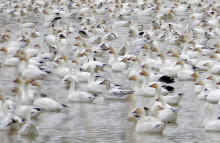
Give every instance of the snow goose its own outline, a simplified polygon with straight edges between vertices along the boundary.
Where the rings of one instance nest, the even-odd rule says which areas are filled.
[[[106,99],[117,100],[121,100],[128,99],[130,96],[131,93],[132,95],[134,91],[128,90],[124,90],[116,88],[110,89],[110,81],[106,79],[104,80],[99,84],[107,86],[106,87],[106,89],[103,93],[103,97]]]
[[[16,57],[10,57],[9,59],[8,55],[8,51],[7,48],[3,47],[0,49],[0,51],[3,51],[4,53],[3,62],[3,66],[6,67],[16,67],[18,65],[19,59]]]
[[[19,75],[21,75],[25,80],[27,77],[31,77],[37,80],[39,79],[40,80],[45,78],[48,74],[49,73],[51,72],[47,71],[43,71],[41,70],[37,67],[33,65],[30,65],[29,63],[29,59],[28,57],[24,57],[21,59],[25,61],[25,66],[22,68],[19,67],[19,71],[20,71]]]
[[[76,91],[75,88],[75,79],[73,77],[69,77],[65,80],[70,82],[70,88],[68,92],[68,96],[67,98],[68,102],[73,103],[91,103],[95,98],[96,100],[96,95],[94,94],[82,91]]]
[[[21,23],[20,24],[19,26],[21,30],[24,28],[34,28],[36,24],[34,23],[28,22],[30,23],[23,23],[23,22],[22,18],[20,18],[17,20]]]
[[[19,130],[19,122],[22,123],[22,119],[18,117],[9,111],[10,108],[8,104],[6,103],[4,104],[3,104],[1,108],[2,108],[3,112],[5,117],[1,120],[0,126],[0,130],[4,130],[15,131]],[[1,100],[1,95],[0,98]]]
[[[181,60],[179,61],[175,64],[180,65],[181,65],[181,66],[178,72],[177,76],[179,80],[183,81],[184,80],[188,81],[189,80],[195,80],[195,77],[191,76],[194,72],[194,71],[190,69],[186,69],[185,67],[185,63]]]
[[[202,80],[200,75],[198,71],[194,71],[194,72],[191,76],[195,77],[195,78],[196,82],[195,80],[196,83]],[[197,84],[199,85],[195,85],[194,88],[194,92],[195,94],[199,94],[200,93],[202,89],[201,85]]]
[[[75,60],[71,60],[73,61],[71,62],[76,64],[74,72],[74,74],[77,78],[79,83],[80,82],[88,82],[89,76],[90,78],[90,73],[88,72],[81,72],[80,69],[79,60],[77,59],[73,59]]]
[[[19,134],[22,136],[38,136],[39,134],[39,130],[37,126],[35,124],[31,123],[31,110],[29,109],[27,109],[24,111],[26,115],[26,120],[24,124],[20,127]]]
[[[205,131],[212,132],[219,132],[220,130],[220,121],[219,117],[215,118],[213,116],[213,105],[210,103],[206,102],[205,104],[206,118],[204,122],[203,123],[203,127],[205,127]]]
[[[133,20],[125,21],[118,21],[116,19],[113,25],[113,26],[117,28],[120,27],[128,27],[132,25],[133,25]]]
[[[151,52],[150,54],[151,50],[150,52],[151,48],[149,44],[143,44],[145,45],[141,47],[141,48],[146,50],[146,54],[144,51],[145,56],[144,63],[146,64],[147,63],[151,65],[153,65],[156,61],[156,60],[151,58],[150,55],[151,57]]]
[[[218,62],[217,63],[217,58],[218,58],[216,54],[211,55],[211,58],[215,58],[215,64],[213,65],[208,62],[203,66],[207,66],[208,68],[207,75],[215,74],[219,74],[220,72],[220,66]]]
[[[204,81],[199,81],[195,83],[195,86],[200,86],[201,87],[200,90],[199,94],[197,95],[197,99],[200,100],[206,100],[206,99],[208,95],[208,92],[210,91],[206,91],[205,86],[205,85]]]
[[[38,87],[37,95],[36,93],[35,98],[33,102],[33,106],[38,107],[36,108],[44,109],[46,111],[54,112],[63,110],[64,109],[67,107],[69,107],[65,105],[57,102],[57,101],[54,100],[49,98],[39,96],[41,95],[42,87],[42,85],[40,81],[36,81],[33,83],[31,84]]]
[[[88,61],[87,58],[85,60],[82,66],[80,67],[83,69],[87,69],[89,65],[94,65],[92,66],[97,67],[101,68],[99,69],[104,68],[105,65],[101,62],[99,61],[95,61],[94,58],[94,51],[92,49],[88,49],[81,55],[84,55],[88,57]]]
[[[132,107],[130,111],[127,116],[127,121],[131,121],[135,123],[136,124],[138,120],[136,116],[137,115],[133,113],[136,109],[137,108],[136,105],[136,96],[133,94],[131,94],[129,98],[129,99],[132,103]]]
[[[109,59],[109,63],[108,66],[110,64],[111,67],[113,72],[122,72],[123,71],[125,67],[125,63],[124,63],[120,60],[119,59],[118,53],[115,48],[111,47],[109,49],[110,51],[109,52],[110,54],[114,54],[114,60],[112,62],[112,66],[110,61]]]
[[[27,109],[30,109],[31,111],[31,118],[37,118],[42,112],[44,110],[33,106],[27,105],[23,105],[22,102],[21,97],[22,99],[22,90],[19,88],[15,88],[11,91],[14,92],[17,94],[17,103],[15,107],[13,112],[18,116],[23,119],[24,119],[25,121],[26,117],[25,113]]]
[[[215,61],[211,60],[202,60],[202,49],[200,47],[196,47],[198,48],[194,49],[194,51],[200,52],[199,53],[196,60],[194,59],[189,59],[187,60],[187,64],[191,65],[197,68],[199,69],[197,70],[204,71],[205,70],[206,72],[208,68],[205,66],[204,65],[205,63],[210,62],[211,65],[215,64]]]
[[[91,65],[89,65],[88,69],[90,73],[90,78],[88,79],[87,86],[87,91],[94,94],[102,94],[103,92],[103,90],[104,92],[106,88],[105,85],[101,85],[99,84],[103,81],[96,80],[95,82],[94,77],[94,67]]]
[[[155,119],[149,120],[151,121],[145,120],[145,112],[143,108],[138,108],[133,112],[141,115],[140,116],[140,117],[136,125],[135,130],[136,132],[141,133],[141,132],[148,133],[162,133],[164,130],[167,124]]]
[[[216,77],[213,75],[210,76],[205,79],[208,79],[212,81],[212,86],[210,92],[209,92],[207,97],[207,101],[211,103],[218,103],[218,102],[220,99],[220,90],[218,89],[216,89],[216,85],[217,81]]]
[[[161,73],[167,76],[172,77],[177,77],[178,71],[176,68],[172,67],[167,67],[166,64],[166,57],[164,53],[161,53],[157,56],[161,57],[162,62],[161,65],[159,72],[160,73]]]
[[[160,102],[158,103],[157,101],[153,107],[151,108],[155,108],[156,107],[154,106],[159,104],[163,109],[164,110],[159,111],[159,118],[160,118],[162,122],[175,122],[177,121],[177,117],[179,112],[179,110],[176,110],[172,108],[168,103],[167,105],[167,102],[164,96],[163,95],[159,97],[155,100]]]
[[[57,73],[56,73],[58,77],[62,78],[68,74],[69,72],[69,68],[65,66],[64,60],[59,58],[60,59],[55,60],[56,63],[58,63]]]

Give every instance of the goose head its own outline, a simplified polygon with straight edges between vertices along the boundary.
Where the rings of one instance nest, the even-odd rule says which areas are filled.
[[[148,71],[145,69],[144,69],[138,74],[145,76],[149,76],[150,75]]]
[[[134,112],[133,110],[133,113],[142,114],[144,114],[144,109],[142,107],[138,107]]]
[[[220,43],[215,43],[217,44],[214,44],[215,47],[220,48]]]
[[[26,85],[27,85],[34,82],[35,80],[33,78],[29,77],[27,78],[26,78],[24,82],[25,84]]]
[[[173,48],[171,48],[167,53],[175,54],[176,52],[177,51]]]
[[[19,84],[22,84],[24,81],[22,77],[20,76],[16,78],[13,82],[15,82]]]
[[[210,57],[210,58],[217,59],[218,59],[218,58],[217,54],[213,53]]]
[[[141,48],[143,49],[150,50],[150,45],[148,44],[146,44],[142,47]]]
[[[215,80],[215,76],[214,75],[210,75],[210,76],[205,79],[214,80]]]
[[[184,62],[181,60],[180,60],[175,64],[178,65],[184,65]]]
[[[194,73],[190,76],[196,77],[194,78],[198,78],[200,76],[198,71],[194,71]]]
[[[17,93],[19,95],[21,95],[22,91],[20,88],[17,87],[13,89],[12,92]]]
[[[33,46],[36,47],[40,49],[41,47],[41,45],[39,43]]]
[[[195,83],[195,85],[199,85],[203,86],[204,84],[204,82],[203,81],[199,81]]]
[[[159,88],[159,84],[157,83],[155,83],[149,86],[150,87],[157,89]]]
[[[3,51],[5,53],[9,52],[8,51],[6,47],[2,47],[0,50],[1,51]]]
[[[5,101],[6,99],[4,94],[2,93],[0,93],[0,100]]]
[[[39,87],[41,86],[41,82],[36,80],[34,82],[33,81],[31,85]]]
[[[205,66],[211,68],[211,66],[210,62],[205,63],[203,66]]]
[[[131,80],[135,81],[139,78],[135,75],[132,76],[128,79]]]

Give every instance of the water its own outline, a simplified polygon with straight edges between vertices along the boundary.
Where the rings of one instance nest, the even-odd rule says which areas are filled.
[[[48,97],[60,102],[69,106],[69,109],[59,112],[47,112],[43,113],[36,119],[30,120],[38,126],[40,133],[39,137],[31,138],[19,136],[19,132],[10,132],[0,131],[0,142],[4,143],[7,142],[64,142],[126,142],[219,142],[219,133],[211,133],[205,132],[201,126],[205,117],[203,106],[204,102],[196,100],[196,95],[194,95],[194,82],[190,81],[177,81],[173,85],[175,88],[175,94],[183,92],[184,94],[179,106],[174,106],[175,109],[179,109],[178,119],[176,123],[168,124],[163,133],[164,134],[137,134],[134,130],[136,125],[126,120],[126,117],[131,108],[131,101],[111,101],[105,100],[100,96],[92,104],[68,103],[66,99],[68,91],[63,88],[60,79],[53,74],[52,74],[42,81],[43,85],[43,91]],[[16,68],[6,67],[0,69],[0,82],[4,87],[4,92],[7,97],[13,97],[14,94],[10,91],[16,86],[12,81],[17,77],[17,73]],[[37,23],[37,28],[41,35],[40,37],[32,40],[32,46],[39,42],[45,49],[43,50],[48,51],[47,47],[43,41],[43,35],[49,33],[49,29],[41,26],[43,22],[43,15],[30,13],[22,19],[25,22],[31,21]],[[108,78],[111,82],[123,85],[123,88],[128,89],[132,88],[133,83],[119,73],[112,73],[110,68],[106,67],[104,70],[97,73],[103,77],[100,79]],[[7,28],[11,30],[12,41],[17,39],[19,24],[17,21],[18,17],[12,17],[5,14],[0,14],[1,24],[0,30],[2,33],[5,28]],[[122,47],[122,38],[129,33],[127,28],[116,28],[116,32],[120,35],[118,40],[108,43],[118,48]],[[138,96],[137,99],[137,105],[150,107],[153,103],[153,98],[145,98]],[[80,28],[79,20],[60,20],[62,21],[61,25],[66,25],[70,22],[74,22],[74,27],[77,32],[70,35],[75,38],[78,34],[77,28]],[[155,17],[149,17],[149,19],[142,19],[141,22],[147,30],[151,25],[151,21]],[[70,57],[73,57],[71,47],[61,47],[67,49],[62,52]],[[110,27],[112,20],[105,16],[98,16],[98,18],[105,18],[107,22],[107,27]],[[163,48],[162,51],[167,51],[172,47],[176,47],[171,45],[166,45],[161,42]],[[96,58],[100,61],[107,63],[108,55],[107,53],[103,58]],[[125,18],[128,20],[132,19],[137,22],[137,17],[134,15]],[[217,105],[214,105],[215,109],[215,117],[219,112]],[[185,25],[187,22],[189,13],[187,13],[181,17],[186,18]],[[130,52],[137,55],[139,50],[135,49]],[[83,84],[79,86],[80,91],[84,89],[85,85]],[[2,57],[2,52],[0,52],[0,56]],[[32,29],[24,29],[28,31]],[[2,58],[0,58],[0,62],[2,62]],[[177,18],[175,16],[174,22]],[[166,3],[168,6],[169,2]]]

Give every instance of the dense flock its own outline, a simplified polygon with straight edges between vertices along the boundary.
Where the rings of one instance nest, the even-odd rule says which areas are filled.
[[[8,82],[16,84],[9,93],[17,96],[8,96],[1,79],[0,94],[1,105],[0,110],[0,129],[5,132],[18,131],[21,136],[37,136],[41,133],[36,124],[31,123],[44,112],[63,112],[63,110],[72,110],[68,105],[77,103],[86,104],[92,104],[98,97],[107,100],[126,100],[131,101],[131,109],[127,116],[127,122],[135,122],[135,132],[161,133],[171,124],[178,122],[179,104],[185,92],[172,94],[175,90],[175,85],[180,81],[194,81],[194,93],[197,99],[205,101],[203,106],[206,117],[201,125],[205,131],[220,131],[220,122],[219,117],[213,117],[213,106],[220,106],[220,82],[219,78],[220,70],[219,56],[220,50],[220,5],[217,1],[199,0],[188,1],[180,0],[171,0],[167,1],[155,0],[46,0],[1,0],[0,7],[0,14],[7,20],[16,19],[17,31],[13,31],[5,25],[1,26],[0,40],[1,44],[0,51],[1,69],[7,68],[12,71],[16,70],[16,78]],[[43,90],[44,80],[53,81],[53,78],[47,78],[51,75],[55,76],[60,80],[58,85],[68,91],[66,96],[65,104],[45,95]],[[140,107],[136,99],[136,97],[153,98],[152,106]],[[30,22],[30,16],[41,18],[42,22]],[[118,76],[107,77],[113,73]]]

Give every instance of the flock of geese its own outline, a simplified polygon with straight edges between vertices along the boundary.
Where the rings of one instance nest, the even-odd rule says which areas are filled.
[[[0,129],[8,131],[19,130],[20,135],[39,136],[38,126],[31,122],[43,112],[58,112],[70,107],[48,97],[42,93],[42,81],[52,74],[58,77],[61,83],[68,91],[67,100],[69,104],[80,103],[92,103],[98,96],[108,100],[131,100],[132,108],[128,114],[127,120],[136,123],[135,132],[162,133],[167,126],[177,121],[180,110],[174,109],[171,105],[178,105],[185,93],[171,95],[175,89],[172,85],[180,81],[195,81],[195,87],[194,92],[199,100],[205,100],[204,105],[206,117],[202,126],[207,131],[220,131],[220,117],[213,117],[213,104],[217,104],[220,109],[220,81],[219,77],[220,71],[219,55],[220,47],[219,39],[220,35],[220,4],[215,1],[201,0],[186,1],[180,0],[171,0],[166,2],[158,0],[78,0],[74,1],[62,0],[23,0],[13,1],[1,0],[0,12],[3,16],[17,19],[18,35],[14,41],[10,29],[5,28],[0,35],[1,49],[1,68],[7,68],[16,69],[17,78],[13,81],[17,86],[11,92],[17,95],[15,99],[4,94],[4,83],[0,87],[0,98],[1,102],[0,113]],[[99,71],[110,73],[116,73],[124,78],[134,86],[125,89],[123,84],[119,85],[110,82],[114,80],[108,78],[100,80]],[[136,97],[140,96],[154,98],[154,103],[152,107],[137,107]],[[41,25],[28,21],[28,15],[40,15],[43,19]],[[86,90],[79,89],[82,83],[86,84]],[[35,39],[41,39],[39,43],[34,43]],[[38,29],[45,29],[40,33]],[[34,91],[31,87],[36,87]],[[145,21],[151,24],[147,25]]]

